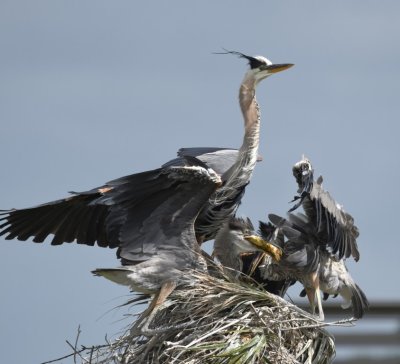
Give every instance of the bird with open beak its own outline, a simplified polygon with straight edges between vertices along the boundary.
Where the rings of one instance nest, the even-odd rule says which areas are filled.
[[[243,218],[233,217],[221,228],[217,234],[214,244],[214,249],[213,256],[219,260],[223,266],[229,269],[235,276],[239,276],[243,271],[243,264],[242,257],[248,253],[255,252],[264,252],[270,256],[273,260],[277,262],[280,260],[282,252],[280,248],[273,245],[257,236],[254,230],[253,224],[249,218]]]

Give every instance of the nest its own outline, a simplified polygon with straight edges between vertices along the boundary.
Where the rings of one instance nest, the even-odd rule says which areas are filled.
[[[220,271],[218,275],[212,275],[194,272],[192,283],[175,290],[157,313],[150,326],[153,335],[145,336],[135,331],[135,318],[122,336],[104,345],[88,347],[74,348],[75,363],[78,354],[83,363],[97,364],[190,363],[246,364],[267,363],[331,363],[335,355],[334,339],[323,327],[329,325],[318,321],[311,315],[281,298],[267,292],[255,284],[243,283],[231,278]],[[135,299],[128,304],[137,304],[141,300]]]

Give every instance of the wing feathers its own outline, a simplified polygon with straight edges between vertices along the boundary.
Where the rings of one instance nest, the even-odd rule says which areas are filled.
[[[5,235],[7,239],[27,240],[32,237],[34,242],[43,242],[48,236],[53,235],[52,246],[75,241],[80,244],[97,245],[104,247],[120,247],[121,258],[127,251],[130,258],[138,252],[150,251],[154,253],[154,247],[180,244],[187,248],[196,243],[193,226],[194,220],[215,189],[222,184],[220,177],[213,171],[206,168],[203,162],[193,157],[189,157],[191,166],[163,168],[127,176],[109,182],[102,187],[74,194],[70,197],[31,208],[0,212],[0,235]]]
[[[73,242],[79,234],[80,238],[87,235],[87,231],[91,228],[88,224],[91,215],[96,215],[94,220],[101,223],[101,216],[104,215],[105,206],[91,206],[90,202],[99,196],[99,193],[88,195],[89,194],[77,195],[31,208],[16,210],[10,210],[2,213],[3,217],[0,220],[5,221],[0,228],[1,229],[0,235],[6,235],[6,239],[12,239],[16,238],[24,241],[33,236],[33,242],[41,243],[50,235],[54,235],[52,242],[53,246],[66,242]],[[100,230],[96,235],[95,239],[90,239],[85,243],[89,245],[93,245],[98,236],[101,236],[101,229],[97,223],[96,228]]]
[[[362,318],[365,312],[369,307],[369,303],[364,293],[361,289],[357,284],[353,283],[350,287],[351,292],[352,296],[351,300],[354,318],[358,319]]]
[[[352,256],[357,262],[359,258],[359,253],[356,240],[358,236],[358,230],[354,224],[354,219],[347,213],[342,210],[328,192],[322,188],[322,176],[319,177],[316,182],[313,179],[313,171],[310,162],[308,160],[297,163],[293,168],[294,174],[299,186],[299,196],[295,197],[295,200],[299,200],[288,212],[295,211],[301,204],[307,216],[316,228],[318,237],[321,243],[331,254],[336,255],[339,259]]]

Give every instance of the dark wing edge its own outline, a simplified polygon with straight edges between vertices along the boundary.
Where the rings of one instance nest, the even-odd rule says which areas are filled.
[[[134,205],[127,205],[122,209],[110,215],[110,224],[117,226],[117,223],[113,224],[112,221],[119,221],[122,215],[126,217],[122,224],[117,228],[120,241],[118,255],[124,264],[134,264],[147,259],[156,254],[170,254],[167,252],[173,251],[177,254],[190,254],[199,250],[194,228],[194,222],[201,209],[213,193],[222,183],[220,176],[212,170],[202,167],[200,161],[199,166],[171,167],[164,169],[158,178],[159,187],[154,195]]]
[[[59,245],[65,242],[71,243],[76,239],[78,244],[94,245],[96,241],[99,246],[104,247],[108,245],[105,235],[104,220],[107,213],[107,206],[91,205],[101,194],[99,191],[88,194],[79,194],[63,199],[40,205],[32,208],[7,210],[0,213],[0,236],[5,235],[5,240],[17,239],[23,241],[33,238],[33,242],[40,243],[44,241],[49,235],[54,235],[51,245]]]
[[[312,189],[308,198],[304,200],[303,207],[306,214],[314,224],[317,230],[317,233],[320,239],[326,246],[331,254],[336,255],[340,259],[352,256],[358,262],[360,255],[356,239],[358,238],[359,234],[358,228],[355,226],[353,217],[342,209],[331,196],[329,193],[322,188],[322,179],[319,179]]]
[[[317,234],[321,243],[325,246],[328,252],[338,257],[338,259],[347,258],[351,256],[358,262],[360,255],[356,239],[359,235],[358,228],[355,226],[353,217],[342,209],[331,196],[329,193],[322,188],[323,179],[321,175],[315,182],[313,178],[313,171],[311,166],[309,170],[302,171],[306,163],[293,166],[294,175],[299,187],[298,194],[291,202],[296,202],[292,208],[287,211],[290,213],[302,206],[306,214],[317,230]]]
[[[26,209],[13,209],[0,212],[0,236],[5,235],[5,240],[17,239],[23,241],[33,238],[33,242],[42,243],[48,236],[54,235],[50,245],[58,245],[75,241],[79,244],[83,244],[92,246],[96,244],[101,247],[115,248],[119,242],[110,242],[108,238],[107,225],[107,218],[110,212],[124,195],[126,190],[126,186],[135,187],[135,192],[128,197],[134,199],[144,199],[151,191],[152,183],[160,173],[161,169],[156,170],[135,174],[111,181],[98,188],[83,192],[72,192],[72,196]]]
[[[359,286],[355,283],[354,283],[350,285],[350,289],[352,294],[352,298],[351,299],[354,318],[359,319],[363,317],[365,313],[365,311],[369,309],[369,304],[368,300],[366,296]]]

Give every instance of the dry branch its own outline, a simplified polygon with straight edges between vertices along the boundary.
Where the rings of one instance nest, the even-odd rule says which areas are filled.
[[[158,313],[150,326],[154,334],[147,337],[131,330],[135,323],[135,318],[123,335],[104,345],[78,348],[76,343],[72,355],[75,361],[79,356],[82,363],[102,364],[185,363],[251,364],[266,363],[331,363],[335,355],[334,339],[323,327],[331,325],[351,325],[351,319],[333,323],[318,322],[313,316],[281,298],[271,294],[256,285],[252,285],[233,280],[216,268],[213,275],[193,272],[193,283],[175,290]],[[137,304],[141,302],[134,298],[130,304]]]

